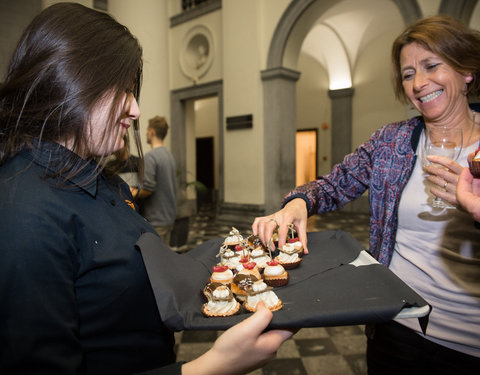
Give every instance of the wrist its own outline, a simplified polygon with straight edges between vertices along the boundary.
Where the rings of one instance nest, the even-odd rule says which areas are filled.
[[[186,363],[182,366],[182,375],[227,375],[231,372],[225,372],[225,367],[222,363],[221,359],[217,358],[212,351],[212,348],[199,357],[190,362]]]

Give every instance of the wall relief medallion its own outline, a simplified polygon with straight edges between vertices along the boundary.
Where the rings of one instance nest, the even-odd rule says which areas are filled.
[[[183,73],[196,84],[199,82],[200,78],[206,74],[211,67],[214,57],[214,48],[212,35],[209,29],[204,26],[199,25],[192,28],[185,36],[180,56],[180,65]]]

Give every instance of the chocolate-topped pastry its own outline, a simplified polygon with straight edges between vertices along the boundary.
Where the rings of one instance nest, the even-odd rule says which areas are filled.
[[[258,235],[252,235],[247,238],[249,245],[254,249],[259,247],[265,250],[266,250],[266,248],[260,239]]]
[[[247,290],[251,288],[254,282],[259,280],[261,278],[260,274],[256,275],[250,272],[245,272],[245,269],[240,270],[234,277],[233,281],[231,285],[231,289],[237,299],[241,301],[245,300],[247,294]]]
[[[220,249],[219,254],[217,254],[217,257],[220,257],[220,264],[226,266],[231,270],[236,270],[237,267],[241,258],[238,254],[230,249],[226,245],[222,245]]]
[[[273,291],[271,287],[267,286],[263,280],[257,280],[247,292],[247,297],[244,306],[246,310],[252,312],[256,311],[257,305],[259,302],[263,302],[266,307],[273,311],[281,309],[283,305],[282,301],[278,297]]]
[[[202,292],[205,298],[208,300],[212,299],[212,294],[214,290],[220,286],[224,285],[224,284],[217,282],[209,282],[204,288]]]
[[[240,308],[240,304],[235,299],[233,294],[230,289],[226,286],[220,283],[210,283],[205,287],[203,292],[206,297],[208,301],[202,307],[202,313],[209,317],[215,317],[230,316],[236,314]]]

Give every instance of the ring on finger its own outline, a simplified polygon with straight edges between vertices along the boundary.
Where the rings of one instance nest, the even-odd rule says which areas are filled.
[[[271,221],[275,222],[275,223],[278,227],[278,223],[274,218],[270,218],[269,221]]]
[[[443,189],[446,190],[449,183],[447,180],[443,186]]]

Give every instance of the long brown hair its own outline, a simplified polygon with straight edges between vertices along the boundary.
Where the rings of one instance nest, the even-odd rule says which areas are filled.
[[[391,57],[393,68],[393,81],[395,94],[397,98],[405,102],[407,101],[403,88],[400,63],[400,56],[403,47],[414,42],[419,44],[440,57],[457,72],[461,74],[471,74],[473,79],[468,85],[466,94],[476,96],[480,94],[480,32],[469,28],[460,21],[448,16],[439,15],[426,18],[418,21],[412,25],[405,29],[405,31],[397,37],[393,44]]]
[[[138,99],[142,74],[142,49],[137,40],[126,27],[120,24],[109,15],[74,3],[58,3],[47,8],[34,18],[21,37],[10,63],[6,77],[0,88],[0,164],[24,149],[33,148],[35,144],[46,141],[67,144],[75,154],[88,156],[84,160],[73,155],[57,167],[55,174],[71,176],[76,174],[95,157],[89,153],[89,135],[86,129],[95,106],[107,93],[114,98],[110,109],[108,125],[104,134],[105,139],[109,141],[118,116],[118,106],[126,90],[133,90]],[[138,121],[134,126],[138,131]]]

